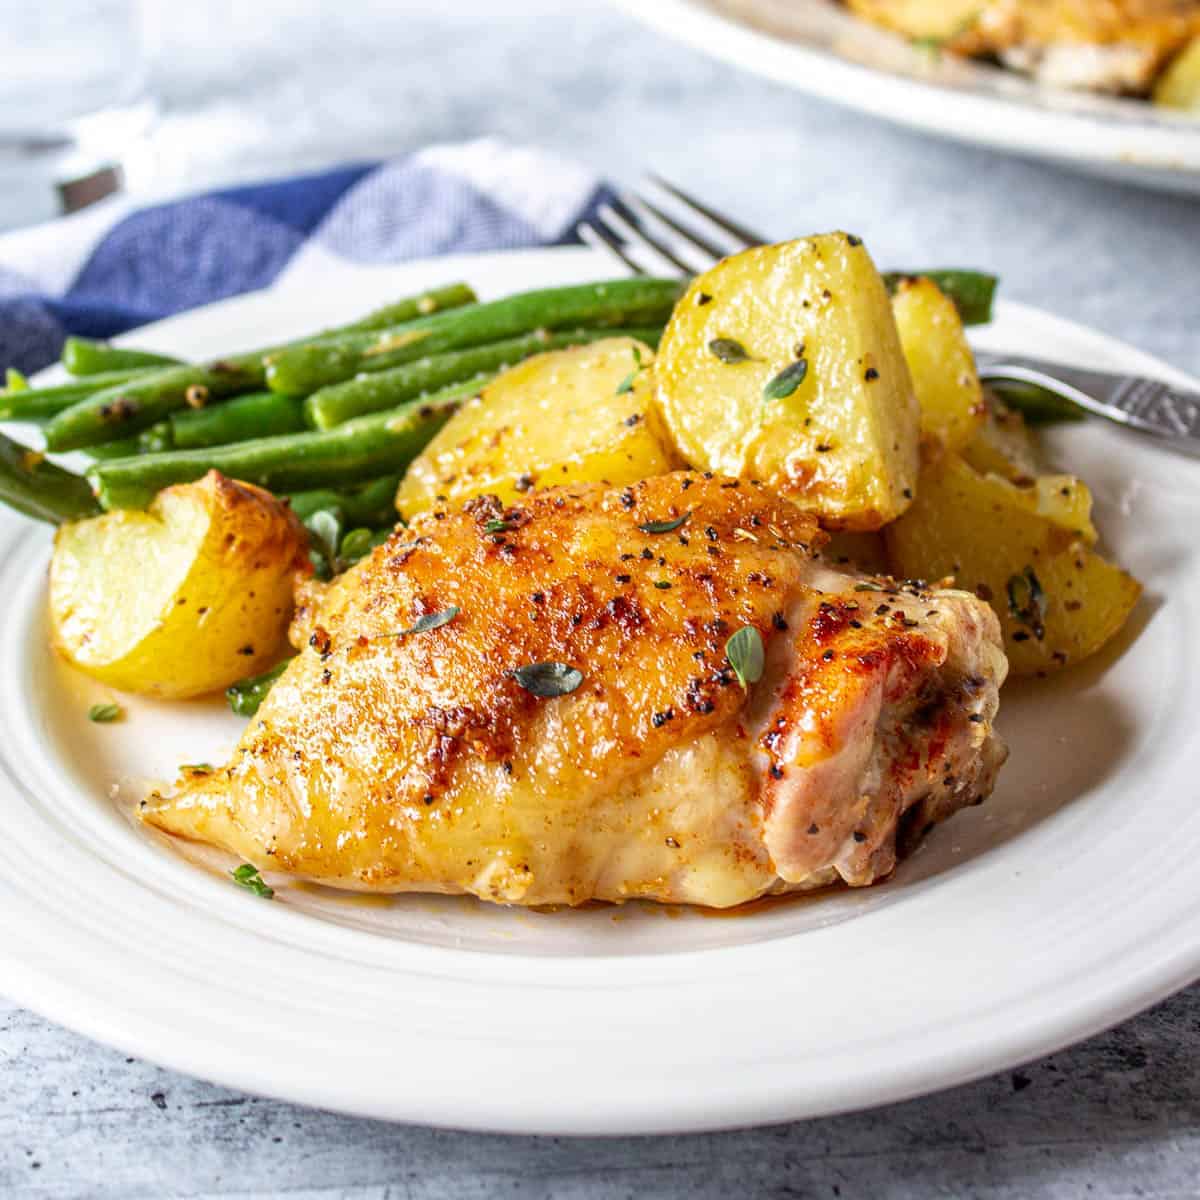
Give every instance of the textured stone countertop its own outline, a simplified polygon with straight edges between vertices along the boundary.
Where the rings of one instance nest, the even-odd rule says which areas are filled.
[[[995,268],[1004,277],[1004,294],[1095,326],[1200,373],[1200,202],[1105,183],[904,132],[762,82],[654,37],[598,0],[486,2],[325,5],[316,0],[218,1],[170,8],[160,74],[168,112],[156,138],[161,186],[176,190],[402,151],[428,142],[489,134],[550,145],[630,182],[649,164],[772,236],[843,226],[864,235],[879,260],[890,264],[951,262]],[[477,1197],[851,1197],[1156,1198],[1200,1196],[1200,988],[1194,988],[1104,1036],[1017,1071],[943,1094],[861,1114],[720,1135],[598,1141],[469,1135],[359,1121],[238,1095],[128,1059],[0,1001],[0,1196],[90,1197],[195,1196],[446,1200]]]

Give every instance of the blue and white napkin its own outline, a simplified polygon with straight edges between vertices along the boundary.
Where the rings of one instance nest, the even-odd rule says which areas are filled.
[[[67,334],[106,338],[183,310],[282,281],[292,270],[312,270],[321,257],[380,264],[436,255],[575,242],[574,226],[610,195],[594,176],[576,165],[534,149],[482,140],[432,146],[397,161],[358,164],[274,182],[231,188],[140,209],[121,198],[52,223],[0,236],[0,365],[31,372],[56,360]]]

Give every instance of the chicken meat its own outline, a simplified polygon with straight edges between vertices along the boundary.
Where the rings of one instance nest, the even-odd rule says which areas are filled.
[[[1008,66],[1031,74],[1050,86],[1112,92],[1147,92],[1165,63],[1191,39],[1200,35],[1200,0],[845,0],[849,7],[861,16],[917,39],[930,39],[951,50],[970,55],[996,55]]]
[[[814,520],[750,482],[680,471],[622,489],[596,485],[546,490],[508,508],[491,496],[423,515],[342,576],[296,622],[301,651],[272,689],[224,768],[188,773],[171,795],[154,794],[141,806],[144,820],[169,834],[214,844],[261,868],[349,890],[469,893],[489,901],[534,905],[643,899],[723,907],[775,893],[833,884],[867,885],[889,874],[903,848],[932,824],[987,796],[1005,752],[992,727],[1006,666],[996,616],[973,594],[855,574],[821,560]],[[744,628],[745,657],[727,649],[730,638]]]

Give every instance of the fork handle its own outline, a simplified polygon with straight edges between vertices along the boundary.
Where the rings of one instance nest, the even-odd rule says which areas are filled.
[[[1040,360],[1015,355],[979,354],[980,375],[986,379],[1005,379],[1037,385],[1072,402],[1085,411],[1146,433],[1178,441],[1182,439],[1192,443],[1191,449],[1200,449],[1200,394],[1180,389],[1153,379],[1115,374],[1060,364],[1051,366]]]

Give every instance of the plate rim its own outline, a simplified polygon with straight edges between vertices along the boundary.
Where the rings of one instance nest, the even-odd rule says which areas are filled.
[[[773,81],[884,120],[946,138],[1069,165],[1172,190],[1200,190],[1200,120],[1189,122],[1145,104],[1146,113],[1140,115],[1132,101],[1111,100],[1112,105],[1128,104],[1109,113],[1059,110],[981,89],[953,87],[876,68],[820,47],[787,39],[713,7],[707,0],[658,0],[649,6],[634,0],[614,0],[617,5],[641,23],[696,50]],[[824,4],[824,0],[802,0],[807,4]]]
[[[1191,946],[1181,937],[1153,962],[1126,978],[1121,988],[1093,996],[1089,1005],[1073,1004],[1001,1039],[956,1051],[955,1064],[917,1069],[911,1064],[895,1065],[864,1094],[860,1085],[829,1089],[824,1100],[799,1102],[793,1093],[714,1100],[681,1095],[671,1111],[648,1112],[634,1105],[603,1108],[577,1104],[574,1111],[557,1111],[543,1102],[522,1111],[503,1110],[482,1100],[472,1109],[447,1102],[372,1093],[357,1094],[342,1081],[336,1087],[314,1087],[297,1065],[285,1064],[272,1080],[262,1076],[262,1064],[238,1059],[212,1062],[204,1037],[147,1024],[132,1030],[122,1024],[122,1010],[110,1001],[90,1003],[64,984],[60,974],[21,938],[0,928],[0,961],[4,991],[18,1003],[93,1038],[182,1071],[245,1091],[366,1116],[485,1131],[568,1134],[679,1133],[789,1120],[894,1102],[975,1079],[1002,1070],[1106,1029],[1200,977],[1200,913]],[[505,262],[505,269],[518,270],[523,260],[574,257],[580,266],[607,260],[581,248],[542,248],[423,260],[365,269],[377,275],[426,269],[470,275],[470,264]],[[1200,387],[1186,374],[1104,334],[1025,305],[1009,304],[1007,310],[1092,338],[1101,338],[1113,355],[1166,378]],[[185,322],[205,319],[200,309],[140,329],[128,339],[149,345]],[[270,303],[285,287],[230,299],[206,309]],[[739,956],[748,963],[763,953]],[[6,878],[0,869],[0,893]]]

